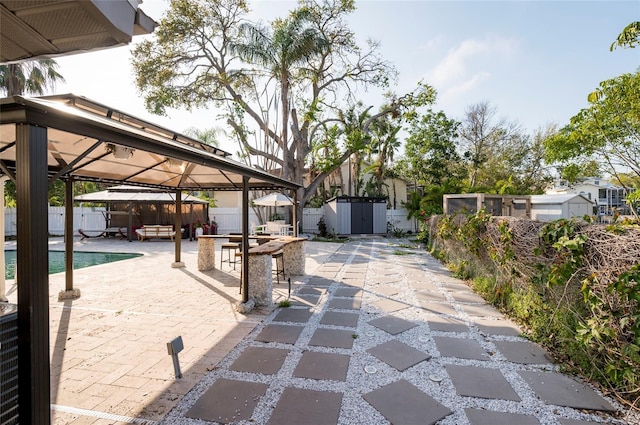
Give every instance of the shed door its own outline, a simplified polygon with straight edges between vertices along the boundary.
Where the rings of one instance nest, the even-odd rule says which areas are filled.
[[[373,234],[373,203],[366,202],[368,203],[351,203],[351,234]]]

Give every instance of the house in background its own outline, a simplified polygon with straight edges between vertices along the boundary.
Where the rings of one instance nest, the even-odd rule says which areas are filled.
[[[351,171],[353,164],[352,160],[349,159],[323,180],[323,186],[325,193],[329,194],[328,198],[332,198],[342,196],[359,197],[368,196],[377,196],[366,191],[367,183],[373,180],[373,175],[368,172],[364,173],[362,177],[362,187],[358,188],[355,180]],[[383,195],[388,196],[387,205],[387,209],[398,209],[402,208],[402,202],[408,201],[408,192],[407,190],[408,182],[401,178],[385,178],[382,189]],[[305,179],[305,186],[309,184],[310,180],[308,176]],[[362,169],[366,168],[369,164],[363,164]]]
[[[626,189],[620,186],[613,184],[609,180],[595,177],[589,177],[575,183],[571,184],[566,181],[561,179],[554,182],[553,186],[544,192],[548,195],[573,194],[579,194],[592,201],[597,205],[597,217],[612,217],[615,211],[624,214],[629,210],[626,204],[626,196],[636,189]]]
[[[476,193],[472,194],[452,194],[444,195],[443,208],[444,213],[449,215],[459,213],[473,214],[482,209],[494,216],[524,217],[540,221],[550,221],[563,218],[580,217],[587,215],[593,215],[595,203],[582,195],[576,194],[552,195],[507,195]]]

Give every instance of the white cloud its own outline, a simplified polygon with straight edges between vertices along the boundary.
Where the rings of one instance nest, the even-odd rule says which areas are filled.
[[[438,47],[442,46],[444,40],[443,36],[437,36],[435,37],[430,39],[425,43],[418,46],[418,50],[420,51],[427,52],[436,50]]]
[[[450,98],[457,97],[469,91],[475,87],[481,82],[491,78],[491,73],[482,71],[463,81],[457,82],[453,85],[447,88],[442,94],[442,98]]]
[[[489,76],[491,72],[481,68],[497,63],[494,59],[512,55],[516,49],[514,40],[496,37],[481,39],[467,39],[449,51],[445,57],[427,74],[427,81],[444,93],[451,90],[458,95],[464,87],[471,88],[481,80]]]

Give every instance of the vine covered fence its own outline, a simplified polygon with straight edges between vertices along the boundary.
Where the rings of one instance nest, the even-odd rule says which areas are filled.
[[[439,216],[430,218],[426,231],[431,250],[447,263],[459,277],[472,280],[475,288],[523,326],[530,338],[545,345],[561,364],[600,383],[605,391],[611,392],[638,410],[640,402],[640,227],[636,224],[596,224],[574,219],[544,223],[521,218],[493,217],[481,211],[473,215]]]

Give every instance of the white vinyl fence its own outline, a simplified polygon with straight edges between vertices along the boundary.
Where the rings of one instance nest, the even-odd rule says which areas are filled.
[[[79,235],[78,229],[99,230],[105,228],[105,219],[101,211],[105,211],[105,207],[74,207],[74,235]],[[218,225],[218,233],[223,234],[241,231],[241,208],[209,208],[209,216],[211,221],[215,220]],[[402,209],[387,210],[387,223],[394,229],[416,232],[414,220],[407,220],[407,211]],[[323,214],[323,208],[304,208],[300,231],[306,234],[318,234],[318,223]],[[65,207],[49,207],[48,222],[49,235],[64,235]],[[17,216],[15,208],[5,208],[5,236],[13,236],[17,235]],[[250,229],[259,224],[258,219],[254,212],[250,210],[249,214]]]
[[[74,207],[74,235],[79,235],[78,229],[100,230],[105,228],[105,218],[101,211],[105,211],[105,207]],[[50,235],[64,235],[65,207],[49,207],[48,218],[48,229]],[[5,236],[13,236],[17,235],[17,215],[16,208],[5,208]]]

